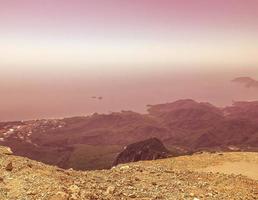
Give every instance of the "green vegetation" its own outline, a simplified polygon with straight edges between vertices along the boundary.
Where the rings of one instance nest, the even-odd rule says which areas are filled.
[[[88,170],[95,169],[99,169],[110,168],[112,165],[112,163],[117,155],[122,149],[122,146],[114,145],[87,145],[79,144],[74,146],[74,150],[71,154],[68,163],[68,168],[71,167],[81,170],[86,169],[90,169]]]

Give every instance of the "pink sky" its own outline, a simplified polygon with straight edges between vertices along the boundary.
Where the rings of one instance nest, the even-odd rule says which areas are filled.
[[[256,25],[258,1],[254,0],[226,0],[228,1],[220,0],[215,1],[209,0],[122,0],[111,0],[107,1],[103,0],[21,0],[14,0],[10,1],[6,0],[1,0],[1,21],[10,23],[19,24],[26,19],[28,24],[37,21],[39,26],[53,24],[57,22],[66,26],[75,25],[76,21],[80,25],[86,25],[93,21],[92,27],[106,25],[130,25],[129,22],[133,26],[137,24],[146,25],[149,23],[157,23],[152,25],[174,24],[170,22],[177,22],[180,24],[188,24],[195,26],[203,22],[213,26],[215,22],[226,25],[233,24],[250,23],[253,27],[254,23]]]
[[[86,114],[96,111],[105,112],[112,110],[131,109],[138,111],[144,111],[144,105],[171,101],[181,98],[192,98],[205,101],[210,101],[218,105],[228,104],[233,100],[254,100],[258,97],[257,90],[242,88],[231,84],[229,80],[239,76],[251,76],[258,80],[258,0],[108,0],[0,0],[0,91],[1,95],[0,108],[0,120],[5,120],[67,116]],[[93,101],[90,97],[96,95],[105,97],[102,101]]]

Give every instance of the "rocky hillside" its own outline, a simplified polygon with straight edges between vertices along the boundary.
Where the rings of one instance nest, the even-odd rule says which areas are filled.
[[[97,169],[110,168],[116,157],[123,149],[127,145],[150,138],[155,137],[162,141],[169,150],[175,155],[185,155],[204,150],[215,151],[221,150],[226,151],[258,151],[258,111],[257,102],[236,102],[231,106],[223,108],[218,108],[208,103],[197,102],[192,100],[180,100],[175,102],[148,106],[148,114],[141,114],[129,111],[125,111],[108,114],[94,114],[89,116],[58,119],[49,119],[0,123],[0,145],[8,146],[12,148],[15,155],[23,156],[49,164],[56,165],[66,169],[71,168],[83,170],[88,169]]]
[[[146,140],[131,144],[125,147],[123,151],[119,154],[113,164],[115,166],[119,164],[127,163],[131,162],[135,162],[143,160],[154,160],[164,158],[166,158],[170,156],[170,152],[168,151],[160,140],[156,138],[151,138]]]
[[[253,177],[247,178],[244,173],[242,176],[235,172],[229,174],[206,172],[207,167],[215,166],[230,162],[233,163],[243,162],[258,166],[258,154],[256,153],[228,153],[218,154],[205,153],[188,156],[151,161],[140,162],[123,165],[119,165],[109,170],[91,171],[83,171],[65,170],[47,165],[21,157],[11,155],[10,150],[0,147],[0,200],[68,200],[122,200],[138,199],[141,200],[151,199],[168,200],[180,199],[185,200],[199,200],[203,199],[208,200],[226,199],[239,200],[243,199],[248,200],[256,200],[258,197],[258,180]]]

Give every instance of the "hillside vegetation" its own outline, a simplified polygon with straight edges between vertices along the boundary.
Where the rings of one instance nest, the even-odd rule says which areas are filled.
[[[0,144],[11,147],[16,155],[23,156],[49,164],[56,165],[63,168],[86,169],[105,169],[110,168],[116,157],[125,146],[140,141],[155,137],[161,140],[174,156],[181,155],[188,155],[200,151],[258,151],[258,102],[236,102],[231,106],[223,108],[219,108],[207,103],[201,103],[191,100],[180,100],[175,102],[148,106],[148,114],[141,114],[130,111],[125,111],[108,114],[95,114],[84,117],[78,117],[59,119],[47,119],[4,123],[0,123]]]

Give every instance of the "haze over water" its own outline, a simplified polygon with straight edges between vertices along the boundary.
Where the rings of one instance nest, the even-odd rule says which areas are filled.
[[[189,98],[201,101],[207,101],[219,106],[230,105],[233,100],[258,100],[258,88],[246,88],[230,81],[237,77],[248,76],[258,80],[258,2],[254,0],[219,0],[215,1],[209,0],[110,0],[72,0],[0,0],[0,92],[1,96],[0,105],[0,120],[10,120],[72,116],[88,114],[95,112],[105,112],[125,110],[131,110],[142,112],[146,110],[145,105],[152,104],[170,102],[178,99]],[[94,96],[104,99],[92,98]]]

